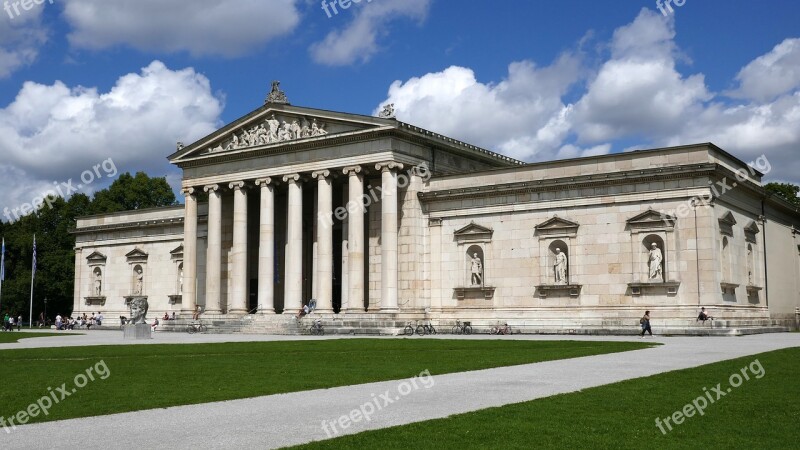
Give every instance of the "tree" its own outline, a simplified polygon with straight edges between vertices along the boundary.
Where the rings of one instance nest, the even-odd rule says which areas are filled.
[[[50,318],[58,314],[71,315],[73,306],[75,255],[75,236],[69,232],[75,228],[76,219],[82,216],[156,207],[176,205],[175,197],[165,178],[151,178],[142,172],[132,176],[125,172],[108,188],[96,193],[93,200],[84,194],[75,194],[67,200],[59,198],[52,202],[52,207],[46,206],[12,223],[0,223],[0,233],[6,242],[6,279],[3,283],[1,314],[9,313],[22,316],[27,319],[29,312],[33,234],[37,239],[37,270],[35,279],[33,305],[34,321],[44,306],[44,299],[48,299],[47,310]]]
[[[174,193],[165,178],[151,178],[141,171],[134,176],[124,172],[109,188],[95,193],[91,208],[93,214],[101,214],[168,206],[177,204]]]
[[[798,198],[798,194],[800,191],[800,186],[789,183],[777,183],[773,182],[765,185],[764,187],[767,191],[776,195],[795,205],[800,206],[800,198]]]

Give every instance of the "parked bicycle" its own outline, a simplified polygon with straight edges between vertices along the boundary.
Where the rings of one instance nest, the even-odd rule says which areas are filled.
[[[498,326],[492,327],[490,331],[490,334],[495,335],[510,335],[512,334],[512,330],[510,326],[506,323],[502,326],[501,327],[498,323]]]
[[[314,320],[309,330],[311,335],[318,336],[323,336],[324,334],[324,330],[321,319],[317,319],[315,320]]]
[[[413,336],[415,332],[416,327],[409,321],[406,325],[404,329],[404,334],[407,336]]]
[[[203,324],[200,322],[191,322],[187,327],[187,331],[189,334],[193,334],[198,332],[200,333],[204,333],[207,331],[207,327]]]
[[[453,326],[451,330],[452,334],[458,334],[458,335],[462,334],[471,335],[473,330],[472,329],[471,322],[462,322],[456,319],[456,325]]]
[[[417,335],[423,336],[424,335],[432,334],[433,335],[437,334],[438,333],[430,321],[428,324],[417,325],[416,330]]]

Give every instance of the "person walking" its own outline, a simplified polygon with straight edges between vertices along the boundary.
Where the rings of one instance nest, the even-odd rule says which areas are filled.
[[[646,333],[647,331],[652,338],[653,335],[650,323],[650,311],[648,310],[640,320],[640,324],[642,329],[640,336],[642,338],[644,338],[645,331]]]
[[[18,331],[21,331],[22,320],[23,320],[21,315],[19,315],[17,319],[17,323]]]

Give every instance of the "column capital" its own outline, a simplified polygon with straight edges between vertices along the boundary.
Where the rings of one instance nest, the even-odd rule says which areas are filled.
[[[270,177],[264,177],[266,178],[256,179],[255,181],[255,185],[261,187],[266,187],[273,183],[274,186],[274,180]]]
[[[324,169],[326,170],[321,170],[312,172],[312,178],[316,179],[321,180],[328,178],[332,175],[331,174],[330,170]]]
[[[359,175],[362,171],[362,167],[360,166],[348,166],[343,168],[343,174],[350,176]]]
[[[287,183],[296,183],[300,182],[302,178],[300,174],[299,173],[296,173],[292,174],[288,174],[283,176],[283,181]]]
[[[194,187],[187,187],[181,189],[181,193],[185,196],[190,196],[195,195],[196,192]]]
[[[208,185],[204,186],[203,190],[207,193],[214,192],[218,191],[220,188],[219,184],[211,184],[213,185]]]
[[[234,190],[235,191],[240,190],[244,190],[246,185],[247,184],[243,181],[235,181],[237,182],[233,182],[229,183],[229,188]]]
[[[382,172],[390,171],[395,170],[401,170],[405,167],[402,163],[391,161],[383,162],[375,164],[376,170],[380,170]]]

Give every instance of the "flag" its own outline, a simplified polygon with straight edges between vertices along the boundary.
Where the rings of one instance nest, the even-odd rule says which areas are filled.
[[[34,234],[33,249],[32,270],[32,277],[34,277],[36,272],[37,262],[36,239]]]
[[[4,238],[3,237],[2,244],[2,249],[0,255],[0,282],[5,280],[5,268],[4,264],[5,246]]]

